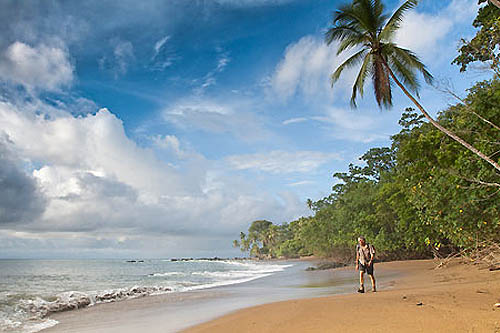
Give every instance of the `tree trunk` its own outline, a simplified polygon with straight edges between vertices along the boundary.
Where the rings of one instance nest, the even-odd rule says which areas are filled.
[[[499,8],[500,8],[500,1],[498,0],[489,0],[491,4]]]
[[[384,59],[383,62],[389,73],[391,77],[407,96],[417,107],[431,124],[454,140],[458,142],[475,154],[485,161],[492,165],[497,171],[500,171],[500,165],[471,145],[449,130],[444,127],[431,117],[420,104],[409,92],[397,78],[392,71]],[[500,4],[500,0],[494,0],[496,1]]]

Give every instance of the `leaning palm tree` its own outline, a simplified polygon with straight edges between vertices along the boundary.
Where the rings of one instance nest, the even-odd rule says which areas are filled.
[[[500,165],[449,130],[445,128],[431,117],[412,94],[413,92],[418,98],[418,92],[420,87],[417,74],[421,73],[427,83],[432,83],[433,78],[426,67],[412,51],[397,46],[393,41],[396,33],[400,26],[405,13],[417,6],[418,0],[407,0],[390,16],[385,13],[385,7],[380,0],[355,0],[350,4],[344,5],[333,14],[333,25],[326,33],[326,42],[329,46],[333,41],[339,41],[337,55],[347,50],[355,48],[356,52],[337,68],[331,76],[332,85],[337,81],[344,70],[351,67],[361,65],[359,72],[353,86],[351,104],[355,107],[358,94],[362,97],[366,80],[371,77],[376,100],[379,106],[388,108],[392,106],[392,83],[396,84],[406,94],[432,125],[468,149],[500,171]]]

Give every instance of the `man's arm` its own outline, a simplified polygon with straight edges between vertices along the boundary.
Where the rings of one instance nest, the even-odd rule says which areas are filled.
[[[370,258],[369,265],[371,265],[372,264],[375,257],[375,250],[373,246],[371,244],[370,247],[371,247],[370,251],[371,249],[370,254]]]
[[[360,269],[359,268],[359,251],[357,246],[356,248],[356,270]]]

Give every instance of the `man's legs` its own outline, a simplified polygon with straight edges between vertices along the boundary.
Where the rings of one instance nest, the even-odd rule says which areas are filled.
[[[362,270],[360,270],[360,286],[359,291],[364,291],[364,271]]]
[[[371,278],[372,287],[372,291],[375,292],[376,292],[376,282],[373,274],[369,274],[370,280]]]

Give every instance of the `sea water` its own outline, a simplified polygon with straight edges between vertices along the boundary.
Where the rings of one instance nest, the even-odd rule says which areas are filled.
[[[58,323],[48,317],[51,313],[70,310],[94,305],[99,303],[112,302],[151,295],[191,291],[246,282],[268,276],[284,270],[293,264],[261,262],[246,260],[194,260],[182,261],[160,260],[148,260],[131,262],[124,260],[0,260],[0,332],[35,332]]]

